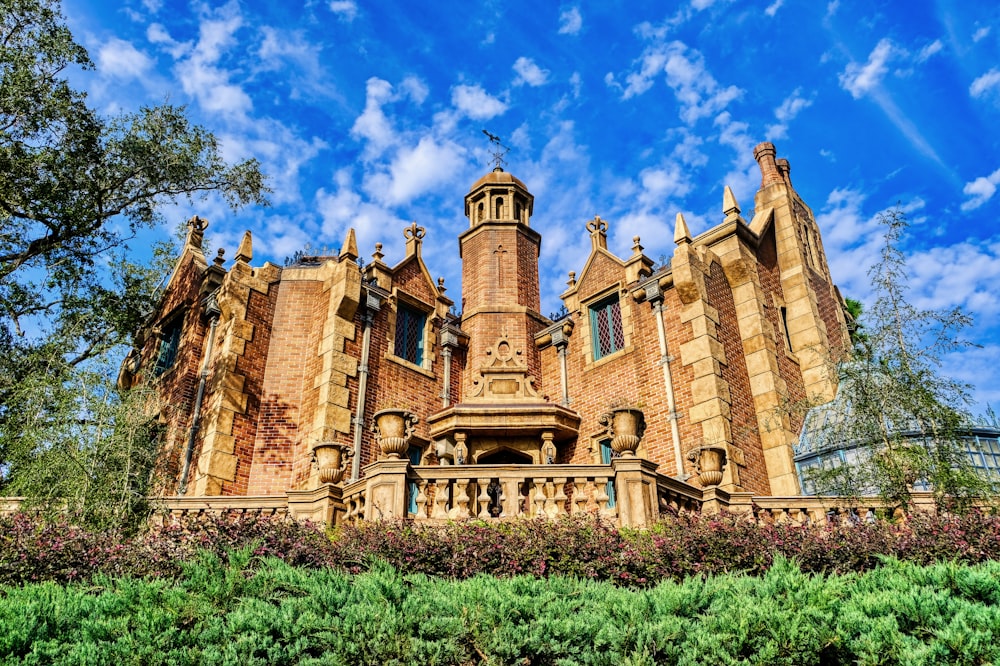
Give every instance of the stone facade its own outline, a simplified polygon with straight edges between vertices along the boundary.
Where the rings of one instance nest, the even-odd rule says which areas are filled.
[[[836,391],[835,361],[848,345],[841,298],[832,282],[814,216],[792,187],[787,160],[776,159],[774,146],[764,142],[754,151],[763,175],[749,222],[727,187],[720,224],[693,238],[681,214],[675,219],[675,249],[669,264],[656,267],[636,237],[631,255],[620,259],[607,249],[608,222],[596,217],[585,225],[593,247],[584,265],[568,277],[564,316],[554,321],[540,313],[538,267],[542,236],[532,228],[533,198],[524,183],[498,168],[475,183],[464,200],[469,227],[458,239],[463,270],[462,311],[456,315],[442,281],[434,281],[420,254],[425,232],[415,223],[405,230],[406,256],[390,266],[377,244],[372,260],[361,268],[352,230],[337,256],[303,257],[291,266],[255,266],[249,231],[227,271],[221,256],[209,263],[200,247],[205,222],[193,218],[187,242],[160,304],[123,368],[122,382],[156,381],[163,398],[165,494],[263,496],[319,490],[321,484],[312,453],[318,444],[334,444],[346,452],[344,484],[367,477],[375,492],[402,497],[408,492],[387,470],[408,465],[610,465],[612,438],[607,415],[613,407],[641,410],[645,425],[633,464],[615,460],[616,469],[634,465],[637,480],[649,471],[732,493],[798,495],[792,448],[802,424],[792,404],[831,399]],[[371,417],[387,407],[405,410],[416,417],[404,459],[383,461]]]

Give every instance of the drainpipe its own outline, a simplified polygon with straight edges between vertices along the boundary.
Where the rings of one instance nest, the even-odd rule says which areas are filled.
[[[660,363],[663,369],[669,418],[674,452],[677,468],[676,478],[683,480],[685,476],[682,456],[675,396],[670,365],[672,359],[668,352],[664,320],[666,309],[663,292],[656,280],[645,286],[646,297],[655,313],[656,324],[659,342],[661,357]]]
[[[361,358],[358,370],[359,374],[358,394],[355,414],[353,418],[354,431],[353,436],[353,451],[350,482],[360,479],[361,452],[367,392],[367,381],[369,373],[369,364],[371,341],[371,332],[374,318],[380,307],[383,298],[389,295],[377,293],[375,285],[366,285],[365,290],[366,299],[363,320],[363,334]]]
[[[201,411],[218,322],[221,314],[221,310],[214,295],[208,298],[205,304],[205,313],[210,319],[210,328],[201,371],[192,418],[192,422],[184,454],[184,461],[179,485],[178,494],[182,495],[186,494],[188,480],[195,442],[200,428]]]

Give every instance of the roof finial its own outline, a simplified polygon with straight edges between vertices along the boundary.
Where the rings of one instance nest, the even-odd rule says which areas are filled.
[[[341,249],[339,257],[342,260],[346,258],[352,261],[356,261],[359,255],[356,239],[355,231],[352,226],[348,231],[345,241]]]
[[[678,245],[691,242],[690,233],[684,217],[682,213],[678,212],[675,219],[674,243]]]
[[[723,213],[727,218],[732,215],[739,216],[741,210],[731,189],[727,184],[724,189],[723,208]]]
[[[492,147],[492,161],[494,164],[494,171],[503,171],[503,165],[506,164],[504,158],[510,150],[510,148],[502,144],[500,137],[491,133],[485,129],[481,130],[488,138]]]
[[[235,262],[241,262],[248,263],[253,259],[252,240],[251,232],[248,229],[244,234],[239,245],[234,258]]]

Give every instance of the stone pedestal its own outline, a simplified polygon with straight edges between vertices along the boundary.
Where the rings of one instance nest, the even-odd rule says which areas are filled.
[[[657,465],[650,461],[635,457],[622,457],[611,460],[615,476],[616,503],[619,515],[619,527],[647,527],[659,519],[657,496]]]
[[[409,461],[404,458],[380,460],[367,466],[364,471],[366,504],[365,519],[371,521],[399,519],[407,517],[406,506],[406,477]]]
[[[332,484],[324,484],[314,490],[292,491],[287,492],[289,515],[297,521],[309,521],[330,526],[341,521],[346,509],[342,499],[342,489]]]

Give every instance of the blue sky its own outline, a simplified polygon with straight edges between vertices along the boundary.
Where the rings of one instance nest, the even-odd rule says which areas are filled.
[[[866,274],[881,241],[875,215],[899,202],[913,225],[905,244],[914,303],[925,308],[965,307],[977,320],[968,337],[981,346],[947,357],[947,374],[974,384],[979,402],[1000,405],[1000,235],[994,222],[1000,175],[1000,4],[953,1],[813,0],[557,3],[510,0],[473,3],[330,1],[191,3],[162,0],[67,0],[64,10],[77,39],[87,47],[97,68],[76,78],[96,107],[110,114],[164,101],[187,105],[193,119],[217,133],[229,158],[258,158],[274,190],[271,208],[231,212],[217,198],[170,207],[161,236],[195,212],[210,220],[209,239],[232,253],[244,228],[254,230],[255,263],[282,260],[303,246],[339,248],[349,226],[355,227],[365,260],[381,241],[389,264],[402,258],[403,229],[412,219],[427,228],[424,260],[457,301],[461,287],[456,236],[467,227],[461,197],[490,166],[485,127],[511,147],[506,166],[536,195],[533,225],[543,236],[541,268],[543,311],[556,311],[568,271],[581,269],[590,247],[584,224],[597,213],[609,222],[609,247],[625,257],[636,234],[654,260],[671,254],[674,215],[683,211],[693,234],[722,221],[722,187],[731,185],[748,219],[760,178],[751,148],[770,139],[791,163],[794,185],[817,215],[834,278],[845,295],[865,300],[870,291]]]

